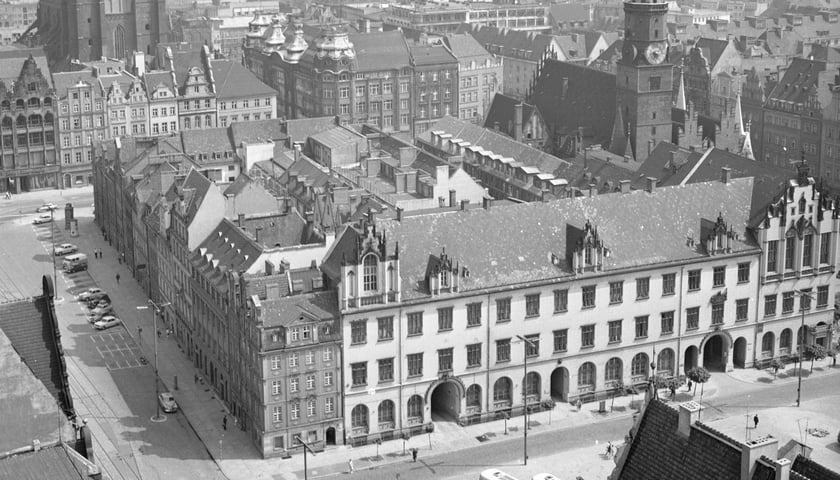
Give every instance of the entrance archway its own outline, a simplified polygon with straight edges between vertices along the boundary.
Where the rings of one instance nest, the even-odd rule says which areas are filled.
[[[708,339],[703,347],[703,366],[711,371],[724,371],[726,364],[726,348],[723,337],[720,335],[714,335]]]
[[[685,350],[684,357],[684,372],[686,373],[693,368],[697,366],[698,358],[698,348],[695,346],[690,346]]]
[[[325,440],[327,445],[335,445],[336,441],[335,436],[336,436],[336,432],[334,427],[329,427],[326,431],[325,436]]]
[[[745,338],[739,337],[734,344],[733,361],[735,368],[745,368],[746,356],[746,345],[747,343]]]
[[[550,379],[550,390],[551,396],[555,401],[564,402],[568,402],[569,378],[569,371],[564,367],[557,367],[552,373]]]
[[[430,407],[433,421],[457,421],[460,411],[460,391],[457,385],[451,381],[447,381],[437,385],[431,395]]]

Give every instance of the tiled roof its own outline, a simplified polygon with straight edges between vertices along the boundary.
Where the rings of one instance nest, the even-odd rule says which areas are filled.
[[[173,91],[176,91],[176,87],[173,83],[171,74],[167,71],[153,71],[151,72],[147,72],[143,77],[147,94],[150,95],[160,84]],[[173,102],[176,98],[172,98]]]
[[[306,223],[295,208],[287,214],[273,213],[269,215],[250,215],[245,218],[245,224],[242,228],[247,234],[261,245],[267,248],[295,246],[305,244],[308,238],[304,238],[306,231]]]
[[[189,199],[189,203],[185,217],[186,224],[189,225],[199,208],[212,182],[196,169],[192,168],[181,185],[181,189],[190,192]]]
[[[250,143],[264,142],[268,140],[279,142],[285,142],[287,136],[283,131],[282,121],[278,119],[267,119],[247,122],[235,122],[230,125],[229,130],[232,143],[235,147],[239,147],[243,142]]]
[[[483,46],[471,35],[464,33],[463,34],[449,33],[443,40],[449,47],[452,53],[457,59],[462,61],[474,57],[491,56]]]
[[[223,196],[235,196],[239,194],[249,185],[252,180],[246,173],[241,173],[223,192]]]
[[[33,452],[14,455],[0,459],[0,478],[19,480],[41,480],[45,479],[56,480],[87,480],[91,478],[88,474],[88,466],[78,457],[71,456],[65,449],[70,448],[60,445],[56,445]]]
[[[409,50],[412,62],[416,66],[433,66],[457,63],[457,59],[442,45],[432,45],[425,44],[421,45],[410,45]]]
[[[490,27],[473,24],[461,24],[455,32],[460,33],[467,33],[473,36],[482,46],[493,45],[502,48],[501,52],[487,50],[491,53],[500,53],[506,56],[515,56],[519,58],[525,58],[532,61],[538,61],[546,50],[556,41],[554,36],[525,31],[515,30],[506,28]]]
[[[183,130],[180,132],[183,145],[183,151],[192,155],[199,153],[224,152],[234,151],[235,147],[231,144],[231,140],[228,135],[227,128],[221,127],[216,128]]]
[[[92,85],[95,89],[99,89],[100,95],[102,91],[98,80],[90,70],[83,70],[81,71],[63,72],[53,73],[52,78],[54,88],[58,97],[62,98],[66,97],[68,89],[82,82]]]
[[[408,48],[401,32],[397,30],[394,31],[350,34],[349,38],[355,47],[357,64],[359,72],[372,71],[393,70],[409,66],[410,58]],[[311,52],[314,48],[314,42],[310,42],[310,46],[307,50]]]
[[[703,55],[709,62],[710,68],[714,68],[725,49],[728,45],[728,41],[709,38],[699,38],[696,42],[694,47],[702,51]]]
[[[335,116],[326,116],[324,117],[319,117],[296,119],[290,119],[285,122],[286,133],[290,143],[303,142],[309,137],[316,134],[330,129],[336,126]]]
[[[470,270],[470,275],[463,279],[462,291],[470,291],[528,282],[567,278],[573,276],[567,257],[573,245],[567,244],[569,232],[581,230],[589,220],[611,253],[605,262],[605,271],[701,259],[707,256],[697,241],[697,247],[687,247],[686,235],[700,236],[701,220],[714,221],[719,215],[740,234],[733,244],[733,253],[757,251],[745,230],[754,181],[748,178],[732,180],[729,184],[712,182],[657,189],[652,193],[641,191],[514,205],[504,208],[479,209],[457,212],[404,217],[401,221],[377,221],[376,229],[389,239],[388,254],[398,241],[404,300],[428,295],[421,286],[429,255],[436,255],[444,248],[448,256]],[[342,255],[349,259],[355,258],[356,239],[354,234],[343,234],[324,262],[325,271],[332,275],[338,270]],[[550,259],[552,253],[561,259],[557,267]],[[354,226],[347,232],[356,232]]]
[[[514,118],[515,106],[521,102],[520,100],[500,93],[496,93],[486,116],[484,127],[490,129],[494,129],[497,122],[500,131],[511,137],[514,137]],[[535,107],[527,103],[523,103],[522,121],[525,125],[534,113]]]
[[[224,287],[222,273],[224,271],[244,271],[250,268],[257,260],[262,252],[260,245],[228,219],[223,219],[219,224],[191,255],[190,260],[196,270],[206,278],[214,280],[217,286]]]
[[[33,49],[0,49],[0,80],[6,83],[7,88],[11,88],[13,82],[17,80],[25,61],[32,54],[37,68],[39,69],[46,80],[51,86],[53,82],[52,77],[46,56],[42,49],[37,50]]]
[[[840,474],[828,469],[812,460],[801,455],[798,455],[795,459],[792,466],[792,472],[796,472],[809,480],[840,480]]]
[[[778,100],[795,103],[803,103],[807,101],[809,95],[815,93],[818,86],[819,73],[826,71],[826,63],[824,62],[800,58],[793,58],[782,78],[768,96],[768,100]]]
[[[277,95],[277,91],[264,83],[245,67],[239,63],[229,60],[212,60],[211,64],[215,81],[216,94],[219,99],[226,99],[248,97],[273,97]]]
[[[351,129],[341,126],[337,126],[330,129],[310,136],[311,141],[315,141],[331,148],[336,148],[345,146],[357,142],[364,137]]]
[[[338,309],[337,298],[334,292],[317,292],[300,295],[286,296],[274,299],[261,300],[263,312],[263,321],[266,327],[285,326],[295,323],[301,315],[320,321],[338,319],[340,315]],[[304,281],[304,285],[311,283]]]
[[[540,112],[549,129],[557,135],[566,134],[577,131],[578,127],[583,127],[585,136],[591,138],[592,143],[605,145],[610,142],[616,110],[615,95],[615,75],[610,73],[571,63],[554,60],[547,60],[542,69],[533,92],[528,99],[530,103],[539,106]]]

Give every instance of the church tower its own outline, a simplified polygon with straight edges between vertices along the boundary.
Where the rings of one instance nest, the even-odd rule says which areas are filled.
[[[624,127],[629,133],[630,148],[637,162],[643,162],[659,141],[671,141],[672,127],[671,115],[673,91],[673,66],[668,59],[667,27],[665,19],[668,8],[667,2],[654,0],[632,0],[624,2],[625,22],[625,32],[621,59],[617,62],[616,79],[616,108],[621,110],[621,118],[629,127]],[[627,146],[621,145],[622,151],[613,153],[624,154]]]

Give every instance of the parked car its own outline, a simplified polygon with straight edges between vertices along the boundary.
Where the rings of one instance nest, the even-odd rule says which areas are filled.
[[[49,215],[43,214],[32,220],[32,224],[38,225],[48,223],[52,221],[52,217]]]
[[[178,406],[175,400],[173,395],[169,392],[163,392],[158,395],[158,400],[163,411],[167,413],[171,413],[178,410]]]
[[[102,298],[98,300],[93,300],[88,304],[88,308],[92,310],[101,309],[111,306],[110,298]]]
[[[106,307],[98,307],[92,310],[90,317],[90,322],[94,323],[100,320],[105,316],[113,313],[113,306],[109,303]]]
[[[531,480],[559,480],[559,478],[552,474],[548,473],[540,473],[531,477]]]
[[[94,327],[98,330],[102,330],[110,328],[121,324],[122,323],[120,319],[112,315],[105,315],[99,320],[94,323]]]
[[[493,468],[482,471],[480,474],[479,480],[517,480],[516,478],[500,470]]]
[[[56,256],[61,256],[70,254],[78,252],[78,247],[72,244],[68,243],[64,243],[55,247],[55,251],[54,252]]]
[[[55,204],[51,203],[46,203],[36,208],[36,213],[48,212],[57,210],[58,208]]]
[[[101,293],[104,294],[104,292],[101,288],[97,287],[91,287],[86,290],[78,295],[77,298],[78,301],[82,301],[87,302],[93,295]]]

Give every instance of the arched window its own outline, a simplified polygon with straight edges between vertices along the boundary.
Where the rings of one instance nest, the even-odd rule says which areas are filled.
[[[806,201],[803,194],[803,197],[799,199],[798,206],[799,214],[803,214],[805,213]]]
[[[787,354],[790,352],[791,346],[792,333],[791,329],[784,329],[780,335],[780,349],[785,350]]]
[[[41,115],[35,114],[29,116],[29,125],[32,126],[40,126],[42,122],[42,118]]]
[[[378,290],[377,281],[378,258],[373,254],[367,254],[363,260],[363,287],[365,292]]]
[[[51,107],[53,102],[51,97],[45,97],[43,103],[44,107]]]
[[[18,99],[15,103],[17,109],[24,109],[25,107],[25,103],[23,99]]]
[[[622,360],[616,357],[613,357],[607,362],[605,370],[605,382],[611,382],[621,380],[622,376]]]
[[[25,127],[27,124],[27,120],[25,116],[20,114],[17,118],[16,123],[17,127]]]
[[[414,395],[409,398],[408,403],[407,414],[408,418],[419,418],[422,423],[423,411],[423,398],[419,395]]]
[[[190,129],[191,127],[191,122],[190,118],[186,117],[184,119],[184,128],[186,129]]]
[[[48,126],[49,126],[53,125],[54,119],[53,115],[50,113],[46,113],[44,117],[44,124]]]
[[[354,271],[349,271],[347,275],[347,294],[351,297],[355,297],[357,293],[356,275]]]
[[[646,353],[639,353],[633,357],[632,362],[631,371],[631,375],[635,377],[642,376],[647,377],[648,375],[649,362],[648,357]]]
[[[766,332],[762,337],[762,356],[769,357],[773,357],[774,355],[775,337],[773,332]]]
[[[525,384],[526,388],[526,397],[533,397],[535,396],[537,400],[539,400],[541,388],[541,379],[539,374],[535,372],[529,372],[527,376]]]
[[[11,105],[10,101],[6,100],[2,100],[4,101],[0,102],[0,110],[3,111],[9,111],[11,107]]]
[[[2,120],[1,124],[3,129],[12,129],[13,127],[13,120],[9,117],[4,117]]]
[[[474,384],[467,388],[466,395],[466,407],[474,407],[480,410],[481,406],[481,388],[478,384]]]
[[[674,375],[674,361],[675,355],[673,350],[669,348],[666,348],[659,353],[657,364],[657,368],[660,374],[668,376]]]
[[[210,115],[205,115],[205,127],[211,127],[212,125],[212,120]]]
[[[394,424],[394,418],[395,406],[392,400],[385,400],[380,403],[378,410],[378,418],[379,424],[390,424],[390,428],[393,428]]]
[[[117,25],[114,31],[114,56],[117,58],[126,58],[127,54],[125,45],[125,28],[121,25]]]
[[[27,105],[30,107],[40,107],[40,99],[36,97],[32,97],[27,101]]]
[[[586,362],[580,366],[578,373],[578,387],[595,387],[595,380],[596,370],[595,365],[591,362]]]
[[[512,381],[507,377],[502,377],[497,380],[494,384],[493,391],[493,396],[494,402],[505,402],[510,404],[511,399]]]
[[[368,408],[364,405],[357,405],[352,409],[351,418],[351,424],[352,428],[357,429],[362,429],[367,430],[368,426]]]

